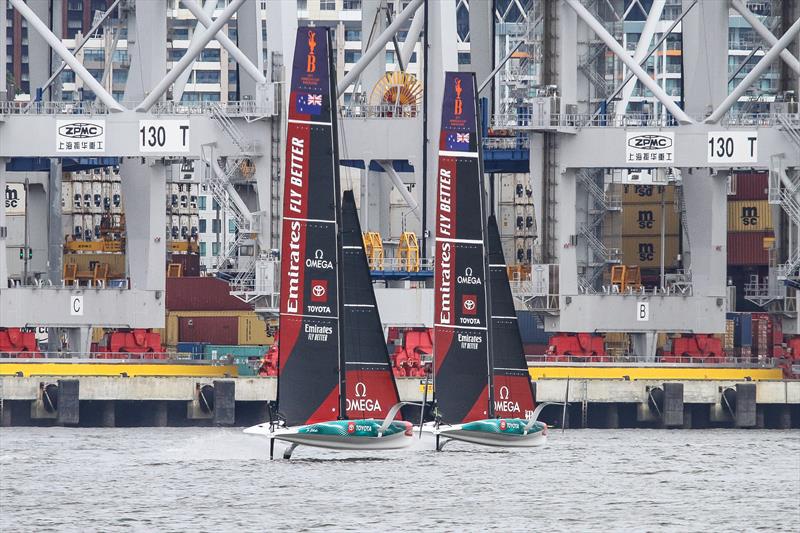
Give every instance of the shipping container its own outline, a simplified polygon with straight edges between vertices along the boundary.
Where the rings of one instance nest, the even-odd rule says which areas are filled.
[[[728,201],[728,232],[760,232],[773,230],[771,208],[767,200],[747,200],[745,201]]]
[[[737,201],[740,200],[766,200],[768,197],[768,172],[756,172],[754,173],[734,173],[731,177],[732,182],[731,187],[733,194],[729,195],[729,200]]]
[[[670,205],[675,202],[675,187],[670,185],[645,185],[623,184],[612,184],[609,191],[613,194],[620,194],[623,205],[628,204],[660,204],[662,200],[662,192],[665,203]]]
[[[769,259],[769,250],[774,242],[774,234],[771,232],[729,232],[727,236],[727,249],[728,265],[733,266],[764,266],[768,265]]]
[[[230,295],[230,287],[227,282],[213,277],[183,277],[179,278],[166,278],[166,310],[200,310],[204,311],[233,310],[251,311],[252,307],[235,297]]]
[[[630,266],[637,265],[643,268],[659,268],[661,261],[661,240],[660,236],[650,236],[634,237],[622,237],[621,258],[622,264]],[[677,236],[666,236],[664,240],[664,262],[665,268],[673,268],[678,266],[679,244],[680,238]]]
[[[734,348],[739,347],[750,347],[752,344],[752,339],[753,335],[752,330],[752,318],[750,313],[728,313],[726,318],[733,322],[733,344]]]
[[[271,326],[254,314],[240,316],[238,320],[238,345],[271,345],[274,341],[274,337],[267,334],[267,329],[274,330]]]
[[[546,332],[543,326],[532,311],[517,311],[518,324],[523,345],[524,344],[547,344],[549,341],[550,333]]]
[[[623,206],[621,235],[626,236],[645,236],[660,235],[661,231],[662,217],[664,220],[664,234],[674,236],[680,234],[680,219],[673,203],[664,204],[663,211],[660,203],[654,204],[627,204]]]
[[[204,349],[203,357],[210,360],[221,361],[230,360],[231,363],[237,365],[238,371],[240,376],[252,376],[256,375],[264,355],[268,350],[269,346],[242,346],[220,345],[207,345]]]
[[[169,262],[175,264],[180,264],[182,269],[182,276],[189,277],[196,277],[200,275],[200,258],[199,254],[179,254],[175,253],[170,256]]]
[[[202,359],[204,353],[205,347],[208,343],[198,342],[178,342],[176,346],[176,351],[180,353],[187,353],[192,355],[192,359]]]
[[[238,317],[208,317],[195,316],[191,317],[183,317],[178,319],[178,342],[205,342],[213,344],[234,345],[238,342]]]

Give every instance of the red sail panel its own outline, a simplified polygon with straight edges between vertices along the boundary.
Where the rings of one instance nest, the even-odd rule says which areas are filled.
[[[438,173],[436,221],[436,256],[434,330],[434,353],[436,404],[443,422],[461,423],[493,416],[488,394],[490,390],[487,266],[485,252],[485,190],[478,144],[475,74],[447,72],[445,77]]]
[[[499,417],[516,418],[527,418],[531,416],[535,407],[530,377],[524,352],[497,223],[494,216],[490,216],[487,225],[490,284],[491,343],[493,370],[493,385],[494,389],[493,402],[495,415]]]
[[[335,99],[335,82],[329,72],[330,44],[327,28],[298,28],[291,84],[287,133],[281,252],[281,279],[278,411],[290,426],[339,418],[339,324],[338,301],[336,184],[338,164],[335,159],[336,133],[332,127],[331,109]]]
[[[384,419],[393,405],[400,401],[391,367],[366,255],[363,246],[363,239],[353,193],[349,190],[344,192],[342,200],[342,226],[343,310],[342,333],[344,338],[345,384],[347,419],[371,418]]]

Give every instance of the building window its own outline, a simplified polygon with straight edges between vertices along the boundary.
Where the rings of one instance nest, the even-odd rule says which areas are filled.
[[[361,8],[361,0],[343,0],[343,9],[346,10],[360,10]]]
[[[220,247],[220,243],[216,242],[212,242],[212,255],[216,257],[219,256]]]
[[[206,233],[207,227],[207,221],[204,219],[200,219],[199,222],[199,232],[202,233]]]
[[[458,55],[458,64],[461,65],[466,65],[470,64],[471,60],[469,52],[459,52]]]
[[[358,50],[345,50],[344,57],[345,63],[354,63],[360,59],[362,52]]]
[[[113,54],[113,60],[114,62],[123,63],[129,61],[129,57],[128,52],[127,50],[115,50]]]
[[[126,83],[128,75],[128,70],[117,69],[113,71],[112,78],[114,83]]]
[[[172,28],[172,36],[173,40],[189,40],[189,28]]]
[[[335,0],[320,0],[320,10],[323,11],[334,11],[336,8],[336,4]]]
[[[181,102],[196,102],[200,101],[200,97],[199,93],[195,92],[184,92],[181,98]]]
[[[198,209],[200,210],[204,210],[206,209],[206,205],[207,197],[205,196],[199,196],[198,199]]]
[[[88,62],[89,61],[104,62],[105,58],[104,50],[100,49],[84,49],[84,60]]]
[[[361,29],[345,29],[345,41],[361,41]]]
[[[228,227],[228,232],[234,234],[232,233],[236,233],[236,226],[235,221],[231,219],[231,220],[227,221],[229,222]]]
[[[216,92],[212,93],[201,93],[201,97],[202,101],[207,102],[212,101],[216,102],[220,101],[220,93]]]
[[[62,71],[61,76],[62,83],[74,83],[75,81],[75,75],[74,71],[70,70],[66,70]]]
[[[168,61],[178,61],[182,58],[186,51],[186,49],[176,48],[172,48],[168,50]]]
[[[220,62],[220,49],[204,49],[201,53],[199,59],[200,61],[211,62]]]
[[[196,83],[220,83],[220,72],[217,70],[199,70],[195,72],[195,79]]]
[[[220,206],[216,200],[217,199],[213,199],[212,202],[212,208],[215,212],[216,211],[220,209]]]
[[[237,71],[235,70],[229,70],[228,73],[228,81],[231,85],[237,83]]]
[[[395,52],[391,50],[387,50],[389,51],[386,51],[386,63],[391,64],[395,62]]]
[[[213,233],[217,234],[221,232],[221,220],[219,219],[213,219],[212,222],[212,233]]]
[[[204,257],[207,255],[206,244],[206,242],[202,242],[202,240],[199,244],[199,251],[201,256]]]

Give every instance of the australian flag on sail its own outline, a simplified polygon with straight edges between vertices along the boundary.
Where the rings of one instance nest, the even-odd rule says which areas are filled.
[[[469,151],[470,132],[462,133],[452,131],[450,132],[446,132],[445,140],[446,150],[463,151]]]
[[[320,115],[322,110],[322,94],[301,93],[296,94],[296,112],[300,114]]]

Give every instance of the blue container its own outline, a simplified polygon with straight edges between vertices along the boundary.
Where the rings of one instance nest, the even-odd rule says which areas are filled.
[[[752,346],[752,317],[750,313],[727,313],[726,318],[734,321],[734,347],[748,347]]]
[[[197,342],[179,342],[176,346],[177,352],[182,353],[187,353],[192,355],[192,359],[202,359],[205,347],[207,343]]]
[[[544,330],[543,326],[534,313],[530,311],[517,311],[518,324],[523,345],[524,344],[549,344],[550,334]]]

